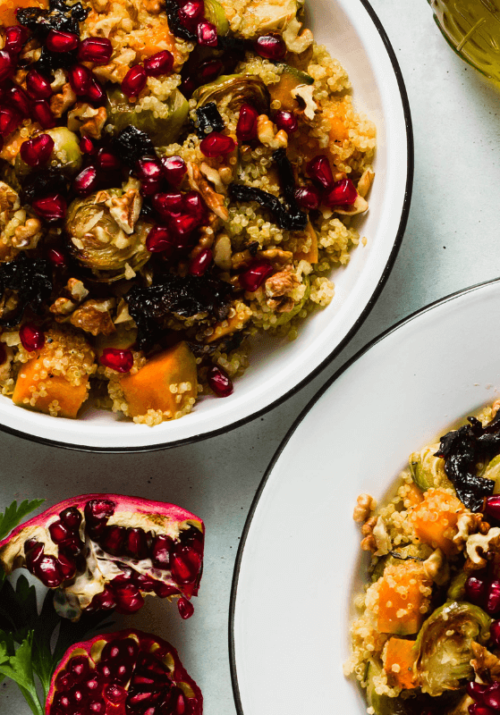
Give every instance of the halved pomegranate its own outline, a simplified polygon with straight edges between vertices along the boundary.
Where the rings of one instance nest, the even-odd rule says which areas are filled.
[[[90,640],[78,643],[69,648],[53,675],[46,703],[45,715],[126,715],[203,715],[203,698],[200,689],[184,668],[175,648],[161,638],[134,629],[99,635]]]
[[[61,588],[55,599],[56,607],[61,616],[77,620],[83,610],[110,610],[115,608],[122,613],[132,613],[140,609],[144,603],[143,594],[180,598],[180,610],[185,606],[185,600],[197,595],[202,573],[204,538],[204,523],[193,514],[175,505],[113,494],[91,494],[73,498],[57,504],[14,530],[11,535],[0,543],[0,562],[8,573],[23,565],[49,588]]]

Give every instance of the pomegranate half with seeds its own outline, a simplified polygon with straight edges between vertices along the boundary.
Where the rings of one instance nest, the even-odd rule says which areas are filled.
[[[162,597],[179,597],[179,609],[182,616],[186,611],[186,600],[197,595],[201,578],[204,542],[204,524],[195,515],[175,505],[113,494],[91,494],[73,498],[57,504],[14,530],[11,535],[0,543],[0,562],[8,574],[18,567],[25,567],[49,588],[59,588],[55,601],[59,615],[77,620],[84,610],[116,610],[124,614],[134,613],[142,607],[146,593]]]
[[[175,649],[169,643],[158,637],[138,630],[126,630],[97,636],[90,640],[78,643],[69,648],[53,675],[46,703],[46,715],[164,715],[201,715],[203,710],[203,699],[200,689],[184,668]]]

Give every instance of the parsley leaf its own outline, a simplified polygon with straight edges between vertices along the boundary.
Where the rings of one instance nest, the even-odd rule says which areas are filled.
[[[34,715],[43,715],[44,711],[37,694],[35,683],[33,678],[32,655],[33,634],[31,631],[27,637],[15,651],[14,646],[14,640],[12,634],[7,633],[0,631],[0,673],[16,682],[20,689]]]
[[[17,501],[15,501],[7,508],[3,514],[0,513],[0,540],[4,539],[21,521],[26,516],[44,503],[44,500],[39,499],[30,501],[25,500],[17,507]]]

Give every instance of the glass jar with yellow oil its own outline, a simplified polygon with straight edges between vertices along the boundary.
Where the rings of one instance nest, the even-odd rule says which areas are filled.
[[[444,36],[453,49],[465,60],[489,78],[500,84],[500,0],[428,0],[434,12],[434,17]]]

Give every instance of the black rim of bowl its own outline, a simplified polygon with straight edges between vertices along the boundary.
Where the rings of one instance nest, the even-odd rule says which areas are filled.
[[[103,447],[75,444],[41,437],[25,433],[0,423],[0,431],[24,439],[47,446],[92,453],[138,453],[164,450],[194,443],[226,433],[260,417],[278,406],[297,393],[324,370],[342,351],[360,328],[372,310],[393,268],[404,236],[410,208],[414,168],[414,150],[411,114],[409,102],[401,70],[390,41],[377,15],[367,0],[360,0],[374,24],[383,42],[392,65],[399,89],[405,119],[407,142],[407,177],[403,204],[399,226],[391,252],[382,274],[368,302],[351,328],[342,340],[322,362],[300,382],[283,395],[261,409],[248,415],[229,425],[216,429],[169,442],[143,446],[125,447]]]
[[[244,715],[238,682],[235,651],[234,624],[238,584],[246,541],[249,534],[255,513],[263,493],[276,464],[280,458],[297,429],[318,401],[340,376],[375,346],[389,336],[416,319],[442,305],[491,285],[500,284],[500,278],[495,278],[457,291],[430,303],[394,324],[373,339],[338,369],[318,391],[303,409],[290,428],[277,449],[259,485],[253,500],[246,519],[236,557],[230,596],[229,621],[229,651],[230,665],[233,694],[238,715]]]

